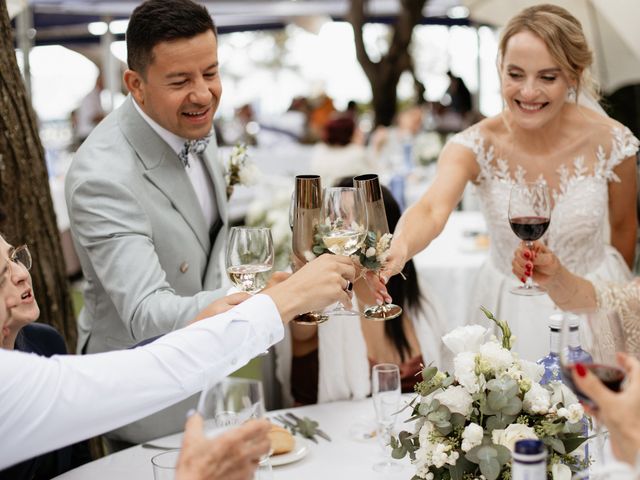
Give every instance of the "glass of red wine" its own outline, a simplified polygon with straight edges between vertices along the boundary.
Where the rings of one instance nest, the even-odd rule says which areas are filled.
[[[613,391],[620,392],[625,378],[625,372],[617,365],[616,352],[626,352],[625,339],[620,318],[616,312],[598,310],[596,311],[583,312],[579,315],[563,314],[560,338],[560,361],[563,383],[573,391],[581,402],[596,411],[598,406],[574,384],[572,373],[577,363],[581,364],[600,379],[603,384]],[[576,478],[585,478],[589,475],[594,478],[609,478],[612,471],[608,469],[615,467],[606,462],[604,444],[605,440],[600,424],[595,421],[594,449],[590,449],[595,464]]]
[[[514,184],[510,192],[508,216],[511,228],[518,237],[525,242],[528,248],[533,248],[532,242],[541,238],[549,227],[551,204],[548,188],[544,182],[525,182]],[[529,296],[545,294],[546,290],[533,282],[532,278],[529,276],[523,285],[514,288],[510,291],[515,294]]]

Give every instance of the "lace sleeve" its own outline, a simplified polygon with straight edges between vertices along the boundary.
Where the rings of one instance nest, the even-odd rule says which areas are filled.
[[[611,150],[610,155],[606,155],[604,148],[600,145],[597,151],[598,166],[601,174],[609,181],[619,182],[620,180],[613,170],[616,167],[627,158],[636,154],[640,146],[640,142],[627,127],[614,127],[611,132]]]
[[[480,168],[480,172],[476,181],[479,182],[483,180],[492,178],[494,171],[492,165],[495,156],[493,146],[485,147],[485,141],[479,127],[477,126],[472,126],[463,131],[458,133],[449,139],[448,143],[453,143],[461,145],[469,149],[475,154],[476,160]],[[500,172],[497,172],[497,176],[508,174],[508,165],[503,160],[498,160],[499,168]]]
[[[632,354],[637,356],[640,352],[640,281],[637,280],[624,285],[611,283],[594,283],[597,299],[598,308],[604,310],[614,310],[620,317],[628,353]]]

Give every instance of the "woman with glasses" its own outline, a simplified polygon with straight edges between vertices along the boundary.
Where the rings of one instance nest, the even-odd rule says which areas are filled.
[[[29,271],[32,265],[32,259],[27,245],[14,247],[0,236],[0,263],[3,275],[2,281],[11,283],[17,294],[7,297],[6,306],[10,314],[8,320],[2,328],[2,348],[49,357],[56,355],[63,355],[67,353],[64,341],[61,335],[51,326],[34,322],[38,320],[40,312],[33,290],[32,281]],[[92,460],[87,442],[81,442],[25,461],[1,472],[0,478],[25,479],[51,478]]]

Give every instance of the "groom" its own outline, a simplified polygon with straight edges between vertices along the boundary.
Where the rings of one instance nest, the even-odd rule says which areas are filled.
[[[213,117],[220,101],[221,89],[218,67],[216,30],[208,10],[189,0],[149,0],[134,9],[126,35],[129,68],[124,74],[124,81],[130,93],[123,105],[99,124],[79,149],[66,177],[65,187],[72,234],[86,281],[83,309],[78,320],[80,353],[92,353],[127,348],[142,340],[183,327],[185,319],[192,319],[211,302],[223,295],[219,256],[224,247],[227,221],[224,177],[217,160],[217,148],[211,134]],[[165,413],[122,429],[112,438],[137,443],[183,429],[184,409],[172,417]]]

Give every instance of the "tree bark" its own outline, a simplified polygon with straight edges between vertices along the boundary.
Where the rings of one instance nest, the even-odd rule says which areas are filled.
[[[387,53],[377,62],[372,61],[366,51],[363,38],[363,28],[366,21],[365,7],[368,0],[351,0],[351,4],[348,19],[353,28],[354,34],[357,58],[365,73],[371,85],[372,91],[372,101],[375,117],[375,126],[390,126],[396,113],[397,101],[397,85],[402,73],[407,70],[413,72],[413,63],[409,50],[413,29],[420,21],[426,0],[401,0],[401,9],[395,22],[391,43]],[[416,84],[417,94],[424,93],[424,85]],[[422,103],[422,97],[417,100]]]
[[[28,244],[35,260],[31,272],[34,293],[40,307],[40,321],[56,328],[64,337],[70,352],[75,351],[76,343],[76,325],[67,280],[57,224],[49,187],[48,176],[43,148],[39,138],[37,120],[29,99],[17,64],[10,22],[5,1],[0,6],[0,191],[0,205],[7,217],[1,228],[6,240],[15,245],[24,243]]]

